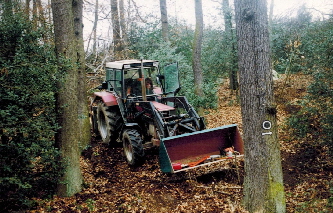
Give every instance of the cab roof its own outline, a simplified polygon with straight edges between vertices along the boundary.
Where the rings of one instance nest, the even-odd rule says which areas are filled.
[[[141,60],[131,59],[129,60],[124,60],[109,62],[106,63],[106,68],[120,69],[127,68],[140,68],[141,66]],[[145,67],[158,67],[158,61],[154,60],[142,60],[144,68]],[[124,65],[128,65],[129,66],[124,66]]]

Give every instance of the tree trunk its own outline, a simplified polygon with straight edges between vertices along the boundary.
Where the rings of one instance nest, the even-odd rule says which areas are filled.
[[[234,59],[237,59],[236,52],[235,42],[233,34],[232,25],[232,14],[231,9],[229,5],[229,0],[223,0],[222,5],[222,9],[224,17],[225,26],[225,30],[226,40],[229,52],[229,65],[228,69],[229,75],[229,80],[230,84],[229,88],[232,90],[237,90],[238,88],[238,84],[237,65],[237,61]]]
[[[38,12],[38,18],[41,23],[42,26],[44,27],[46,20],[45,18],[44,11],[41,0],[36,0],[36,4]]]
[[[44,9],[42,4],[41,0],[33,0],[36,1],[37,17],[33,17],[36,19],[35,24],[36,24],[35,26],[36,28],[40,27],[44,29],[48,28],[47,21],[46,21]],[[45,42],[49,41],[49,37],[47,33],[46,35],[43,35],[43,38]]]
[[[30,13],[30,0],[25,0],[25,12],[29,17]]]
[[[202,0],[195,0],[195,6],[196,26],[195,31],[193,48],[192,65],[194,74],[194,78],[195,94],[199,96],[203,96],[203,92],[202,88],[203,82],[203,78],[201,60],[202,38],[203,40],[203,19],[202,4]]]
[[[62,154],[62,159],[65,163],[65,169],[64,174],[59,182],[57,193],[60,196],[71,196],[81,191],[81,186],[83,181],[80,166],[79,131],[77,126],[78,120],[78,69],[76,65],[77,60],[76,41],[74,33],[74,18],[72,4],[73,4],[72,0],[52,0],[52,7],[54,24],[55,42],[57,54],[60,62],[62,56],[71,61],[71,66],[64,70],[62,82],[58,84],[59,90],[57,97],[58,123],[61,127],[58,131],[56,137],[56,143]]]
[[[76,45],[76,50],[78,74],[78,119],[79,139],[79,143],[81,150],[87,147],[90,143],[91,136],[90,131],[90,124],[88,107],[87,102],[87,96],[88,96],[86,88],[86,84],[85,61],[85,57],[83,37],[83,23],[82,16],[83,4],[83,0],[73,0],[73,5],[74,25]]]
[[[270,53],[266,0],[235,0],[238,48],[240,83],[240,89],[243,125],[244,132],[245,154],[244,205],[249,212],[285,212],[285,200],[279,142],[278,141],[276,115],[276,107],[273,99],[272,78],[270,70]]]
[[[122,47],[123,53],[122,55],[123,59],[129,58],[128,57],[127,47],[129,44],[128,45],[129,40],[127,34],[127,29],[125,17],[124,0],[119,0],[119,7],[120,21],[120,25],[122,34]]]
[[[160,10],[161,14],[162,30],[162,36],[164,41],[168,41],[169,40],[168,37],[168,24],[167,7],[166,0],[160,0]]]
[[[98,18],[98,12],[99,4],[98,0],[96,0],[95,5],[95,14],[93,28],[93,46],[92,51],[94,56],[96,53],[97,38],[96,34],[97,32]]]
[[[37,27],[37,16],[38,18],[37,9],[37,5],[36,0],[31,1],[33,2],[32,17],[33,17],[34,27],[38,28]]]
[[[275,5],[274,0],[271,0],[270,8],[269,13],[269,26],[271,27],[272,22],[274,13],[274,3]]]
[[[271,35],[272,31],[273,17],[274,13],[274,0],[271,0],[269,13],[269,17],[268,21],[269,25],[269,32]],[[272,40],[270,40],[270,45],[273,46]],[[273,71],[273,66],[272,69]]]
[[[122,59],[122,49],[123,51],[122,45],[120,33],[121,33],[119,17],[118,4],[117,0],[111,0],[111,15],[113,31],[113,36],[114,52],[114,56],[116,60],[118,60]]]

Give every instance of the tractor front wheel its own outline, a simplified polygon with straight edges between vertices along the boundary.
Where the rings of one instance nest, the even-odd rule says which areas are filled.
[[[138,166],[142,164],[144,159],[144,151],[142,143],[142,138],[139,132],[135,129],[128,129],[124,131],[122,139],[123,143],[124,153],[127,161],[129,165],[134,166]]]

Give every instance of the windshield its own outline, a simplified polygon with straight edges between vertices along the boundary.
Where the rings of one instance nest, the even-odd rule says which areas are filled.
[[[156,78],[158,74],[158,69],[155,67],[144,67],[143,72],[140,68],[134,69],[125,69],[124,74],[125,91],[127,96],[128,95],[133,94],[137,96],[142,96],[142,89],[146,89],[146,95],[161,94],[162,92],[160,88],[157,83]],[[145,85],[145,87],[142,87],[143,82]]]

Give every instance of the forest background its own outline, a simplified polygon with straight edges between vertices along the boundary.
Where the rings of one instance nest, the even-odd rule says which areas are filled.
[[[35,10],[32,16],[27,16],[24,5],[20,2],[16,2],[7,15],[6,1],[1,1],[0,40],[1,105],[0,148],[0,163],[1,178],[0,205],[5,211],[35,207],[37,202],[31,198],[51,198],[64,168],[58,161],[59,151],[55,148],[54,133],[59,127],[56,121],[56,104],[57,80],[61,78],[61,70],[71,65],[64,61],[60,70],[54,49],[53,32],[49,5],[34,6]],[[307,75],[311,80],[305,97],[284,104],[294,112],[283,122],[291,132],[289,140],[300,139],[305,150],[302,154],[311,158],[322,155],[331,156],[333,144],[333,108],[332,91],[333,76],[332,68],[333,32],[331,10],[333,4],[325,4],[325,11],[303,4],[293,11],[294,15],[287,14],[279,16],[273,16],[270,20],[272,56],[273,69],[285,76],[287,82],[293,74]],[[236,54],[232,44],[236,43],[234,30],[227,36],[224,26],[221,2],[211,1],[219,6],[221,14],[215,17],[221,24],[205,24],[202,48],[202,63],[204,79],[204,95],[198,98],[193,91],[192,48],[194,33],[193,25],[177,18],[169,18],[169,41],[165,42],[161,35],[161,22],[158,14],[140,12],[146,10],[146,5],[141,6],[135,1],[128,1],[126,12],[126,28],[122,32],[126,45],[124,58],[146,58],[160,60],[162,65],[175,61],[179,62],[182,78],[182,94],[186,95],[194,106],[200,106],[206,109],[218,108],[218,88],[231,71],[237,69]],[[109,5],[101,4],[97,9],[99,15],[97,19],[101,30],[88,30],[85,36],[86,70],[90,84],[99,83],[103,74],[102,66],[105,61],[116,59],[113,49],[114,41]],[[332,165],[328,159],[312,166],[318,173],[332,171]],[[333,206],[331,172],[326,181],[330,191],[325,192],[326,206]],[[96,2],[85,2],[86,14],[93,14],[96,9]],[[155,8],[147,10],[160,11],[155,3]],[[87,20],[95,16],[87,15]]]

